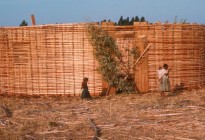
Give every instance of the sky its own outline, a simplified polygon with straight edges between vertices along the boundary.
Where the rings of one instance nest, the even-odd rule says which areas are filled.
[[[185,20],[190,23],[194,23],[205,24],[205,0],[0,0],[0,26],[19,26],[22,21],[26,20],[30,26],[31,24],[31,20],[30,15],[35,14],[36,24],[45,24],[68,23],[74,23],[95,21],[110,20],[116,22],[119,20],[120,16],[127,17],[133,17],[138,16],[139,18],[143,16],[149,22],[153,23],[159,21],[164,22],[168,20],[171,23],[173,23],[176,16],[178,22]]]

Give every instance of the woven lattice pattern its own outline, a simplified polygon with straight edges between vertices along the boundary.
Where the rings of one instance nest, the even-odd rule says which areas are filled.
[[[0,87],[2,92],[31,94],[60,94],[81,95],[81,83],[84,77],[89,77],[89,89],[92,94],[97,94],[101,91],[102,83],[101,77],[96,70],[97,64],[93,56],[93,47],[89,43],[86,33],[85,26],[84,24],[73,24],[69,25],[50,25],[31,27],[27,27],[7,28],[1,29],[0,34]]]

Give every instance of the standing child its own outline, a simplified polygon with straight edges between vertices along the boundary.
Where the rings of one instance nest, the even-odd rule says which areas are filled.
[[[81,86],[82,94],[81,95],[81,99],[92,99],[88,89],[87,82],[88,82],[88,78],[84,78]]]
[[[170,84],[169,77],[169,73],[170,69],[169,71],[168,66],[167,64],[164,64],[162,69],[160,70],[158,70],[158,77],[160,81],[160,85],[161,97],[164,97],[165,96],[165,92],[170,92]]]

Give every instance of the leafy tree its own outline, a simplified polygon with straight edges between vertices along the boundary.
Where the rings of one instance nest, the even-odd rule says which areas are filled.
[[[135,16],[134,20],[135,22],[139,22],[139,17],[137,16]]]
[[[123,61],[123,55],[119,49],[117,45],[115,40],[110,36],[108,32],[101,27],[95,25],[91,23],[92,24],[88,24],[87,28],[89,40],[94,49],[93,53],[96,59],[99,63],[98,71],[102,74],[103,79],[108,82],[109,86],[106,95],[108,95],[111,87],[115,87],[118,92],[124,92],[129,93],[138,92],[138,90],[135,84],[134,78],[132,74],[131,75],[130,66],[125,65],[128,62]],[[129,54],[137,57],[138,59],[138,51],[133,49],[129,50]],[[133,69],[133,65],[131,66]],[[125,19],[128,20],[128,19],[129,18]]]
[[[128,16],[126,20],[125,18],[125,25],[129,25],[130,23],[129,18]]]
[[[123,25],[123,16],[121,16],[118,22],[118,25]]]
[[[123,26],[124,25],[133,25],[134,22],[145,22],[146,21],[144,17],[142,16],[139,20],[139,17],[137,16],[131,18],[131,20],[128,18],[130,17],[128,17],[124,19],[123,16],[121,16],[117,24],[116,22],[115,25]]]
[[[20,25],[21,26],[28,26],[28,23],[24,20],[23,20]]]
[[[100,22],[112,22],[110,19],[108,20],[105,19]]]
[[[140,22],[145,22],[146,21],[144,17],[142,16],[140,20]]]
[[[103,20],[101,21],[103,22],[107,22],[107,20],[105,19]]]
[[[133,16],[130,22],[130,25],[134,25],[133,24],[135,20]]]

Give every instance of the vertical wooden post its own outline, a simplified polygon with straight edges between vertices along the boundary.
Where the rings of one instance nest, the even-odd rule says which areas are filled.
[[[33,16],[32,14],[31,17],[32,25],[36,25],[35,18],[34,14]]]
[[[142,59],[138,62],[140,63],[136,64],[135,69],[135,81],[137,85],[137,86],[141,93],[146,92],[150,91],[149,90],[149,86],[148,73],[149,75],[148,70],[148,53],[146,52],[142,57]],[[146,45],[147,40],[147,36],[145,35],[141,35],[135,34],[135,43],[138,48],[141,54],[146,48],[147,44]],[[136,24],[135,24],[135,26],[141,26]]]

